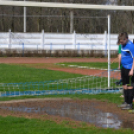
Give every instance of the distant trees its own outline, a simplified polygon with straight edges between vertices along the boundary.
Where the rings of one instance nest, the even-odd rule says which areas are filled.
[[[40,32],[43,28],[45,32],[56,32],[69,33],[70,31],[70,13],[72,10],[74,15],[73,22],[73,29],[78,33],[103,33],[106,29],[107,31],[107,15],[110,14],[111,16],[111,32],[113,33],[117,33],[121,31],[126,31],[130,33],[133,33],[134,29],[134,12],[130,11],[116,11],[96,10],[86,10],[82,9],[78,10],[74,9],[54,8],[29,7],[27,7],[27,32]],[[0,6],[0,32],[6,32],[10,29],[14,32],[23,32],[23,7],[4,6]],[[69,3],[92,4],[111,5],[109,4],[118,5],[133,5],[133,0],[129,1],[123,0],[72,0],[37,0],[35,1],[46,2],[58,2]],[[34,1],[36,0],[32,0],[30,1]]]

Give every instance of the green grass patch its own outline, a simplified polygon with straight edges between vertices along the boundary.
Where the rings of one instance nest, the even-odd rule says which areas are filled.
[[[8,83],[0,84],[0,91],[30,91],[37,90],[35,91],[44,90],[68,90],[79,89],[77,90],[85,89],[94,90],[103,89],[107,89],[108,85],[108,81],[107,77],[96,77],[92,76],[86,77],[82,76],[82,77],[69,78],[65,79],[56,80],[37,82],[29,82],[13,83]],[[116,79],[111,79],[111,87],[114,88],[116,87],[115,83]]]
[[[59,63],[56,65],[64,65],[65,67],[69,67],[71,65],[75,66],[73,67],[78,66],[82,66],[80,67],[84,66],[83,67],[85,66],[89,68],[93,68],[102,69],[108,69],[108,63],[106,62],[101,62],[103,63],[97,62],[90,62],[86,63],[80,62],[72,62],[74,63],[70,62],[62,62],[64,63]],[[111,69],[116,69],[118,67],[118,63],[112,63],[111,65]]]
[[[62,95],[47,95],[43,96],[45,95],[36,96],[38,95],[34,96],[24,96],[8,97],[2,97],[1,96],[0,101],[4,101],[17,100],[23,99],[38,98],[65,98],[78,99],[82,99],[80,100],[85,99],[94,99],[98,100],[105,101],[112,103],[119,104],[122,102],[123,102],[123,98],[120,97],[121,93],[115,93],[111,94],[110,93],[106,94],[95,94],[97,95],[93,94],[74,94],[70,95],[72,94]]]
[[[0,83],[11,83],[28,82],[37,82],[44,81],[57,80],[65,78],[73,78],[83,76],[83,75],[78,74],[74,74],[58,71],[54,71],[46,69],[39,69],[30,67],[26,67],[22,65],[16,65],[4,64],[0,64]]]
[[[2,134],[91,134],[111,134],[115,133],[120,134],[131,134],[134,132],[130,129],[121,129],[117,130],[108,128],[107,129],[94,127],[95,126],[88,127],[87,125],[83,125],[83,127],[79,127],[73,128],[72,127],[67,125],[69,123],[62,122],[64,123],[57,124],[53,121],[42,121],[38,119],[28,119],[24,118],[10,117],[11,116],[5,117],[1,117],[0,115],[0,127],[1,125],[0,132]]]
[[[16,65],[4,64],[0,64],[0,91],[20,91],[47,90],[51,90],[78,89],[95,89],[106,88],[108,87],[107,83],[108,79],[105,77],[101,78],[99,77],[89,76],[87,77],[83,75],[77,74],[68,73],[59,71],[54,71],[46,69],[41,69],[32,67],[28,67],[22,64],[23,65]],[[111,84],[111,86],[115,86],[114,81],[115,83],[116,79],[111,79],[113,84]]]

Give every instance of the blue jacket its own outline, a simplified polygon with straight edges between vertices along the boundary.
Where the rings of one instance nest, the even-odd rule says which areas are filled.
[[[129,39],[126,45],[122,45],[121,48],[121,63],[123,67],[127,69],[131,69],[132,67],[134,55],[134,45]]]

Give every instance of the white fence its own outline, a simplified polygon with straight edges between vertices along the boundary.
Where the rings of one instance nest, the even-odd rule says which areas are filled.
[[[1,31],[0,36],[0,49],[4,49],[27,50],[107,50],[107,34],[105,31],[104,34],[78,34],[74,32],[73,34],[67,33],[69,34],[63,33],[44,33],[43,29],[41,33],[14,33],[9,30],[9,32],[2,33]],[[111,34],[110,37],[110,49],[112,50],[116,50],[118,49],[117,42],[117,34]],[[134,39],[134,35],[129,35],[130,40],[132,40]]]

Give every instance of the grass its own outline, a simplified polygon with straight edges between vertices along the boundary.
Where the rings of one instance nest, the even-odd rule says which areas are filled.
[[[61,79],[66,78],[64,79],[71,78],[79,77],[83,76],[83,75],[67,73],[65,72],[55,71],[44,69],[39,69],[31,67],[27,67],[22,65],[16,65],[4,64],[0,64],[0,91],[18,91],[18,87],[19,89],[19,91],[24,90],[31,90],[31,87],[33,91],[33,87],[38,90],[38,89],[40,85],[41,91],[42,89],[41,84],[37,84],[40,82],[47,81],[52,81]],[[6,83],[18,83],[16,84],[4,84]],[[48,86],[47,83],[46,86]],[[25,83],[28,82],[30,83]]]
[[[0,132],[2,134],[36,134],[91,134],[111,134],[115,133],[120,134],[132,134],[133,132],[133,131],[129,129],[123,130],[124,129],[119,130],[109,129],[111,128],[105,129],[101,128],[97,128],[93,126],[89,127],[85,125],[83,127],[79,127],[73,128],[69,126],[63,122],[64,123],[56,124],[55,122],[51,121],[43,121],[36,119],[30,119],[13,117],[7,116],[9,117],[1,117],[0,115],[0,127],[1,125]]]
[[[21,91],[41,90],[55,90],[60,89],[58,90],[69,89],[81,89],[86,88],[90,89],[97,88],[106,88],[107,86],[107,78],[105,77],[101,78],[92,76],[86,77],[83,76],[85,75],[66,73],[66,72],[47,70],[49,69],[40,69],[32,67],[28,67],[22,64],[23,65],[16,65],[4,64],[0,64],[0,83],[1,81],[0,87],[0,91]],[[111,79],[113,80],[113,84],[116,80],[116,79]],[[114,84],[111,86],[115,86]]]
[[[111,103],[119,104],[124,100],[119,96],[122,94],[118,93],[114,93],[116,94],[100,94],[94,95],[96,94],[89,94],[91,95],[87,94],[74,94],[70,95],[72,94],[62,95],[51,95],[43,96],[45,95],[39,96],[25,96],[9,97],[0,97],[0,101],[5,101],[16,100],[23,99],[38,98],[67,98],[78,99],[82,99],[80,100],[85,99],[95,99],[103,101],[107,101]]]
[[[43,90],[61,90],[84,89],[98,89],[107,88],[108,86],[108,79],[106,77],[100,78],[101,77],[96,77],[92,76],[86,77],[82,76],[84,77],[77,77],[65,79],[58,80],[52,81],[36,82],[27,82],[23,83],[25,82],[17,83],[10,83],[0,84],[0,91],[29,91],[38,90],[36,91]],[[111,86],[113,87],[117,86],[113,83],[118,80],[114,79],[111,79]]]
[[[83,76],[83,75],[67,73],[66,72],[54,71],[46,69],[39,69],[30,67],[26,67],[22,65],[16,65],[4,64],[0,64],[0,83],[11,83],[28,82],[37,82],[44,81],[57,80],[65,78],[70,78],[79,77]]]
[[[102,69],[108,69],[108,63],[107,62],[103,62],[99,63],[101,62],[95,62],[97,63],[93,62],[88,63],[90,62],[86,63],[80,62],[73,62],[75,63],[69,62],[64,62],[62,63],[58,63],[58,65],[60,65],[64,64],[65,67],[69,67],[70,65],[79,66],[83,66],[84,67],[85,66],[89,68],[93,68]],[[112,63],[111,65],[111,69],[116,69],[118,67],[118,63]]]

